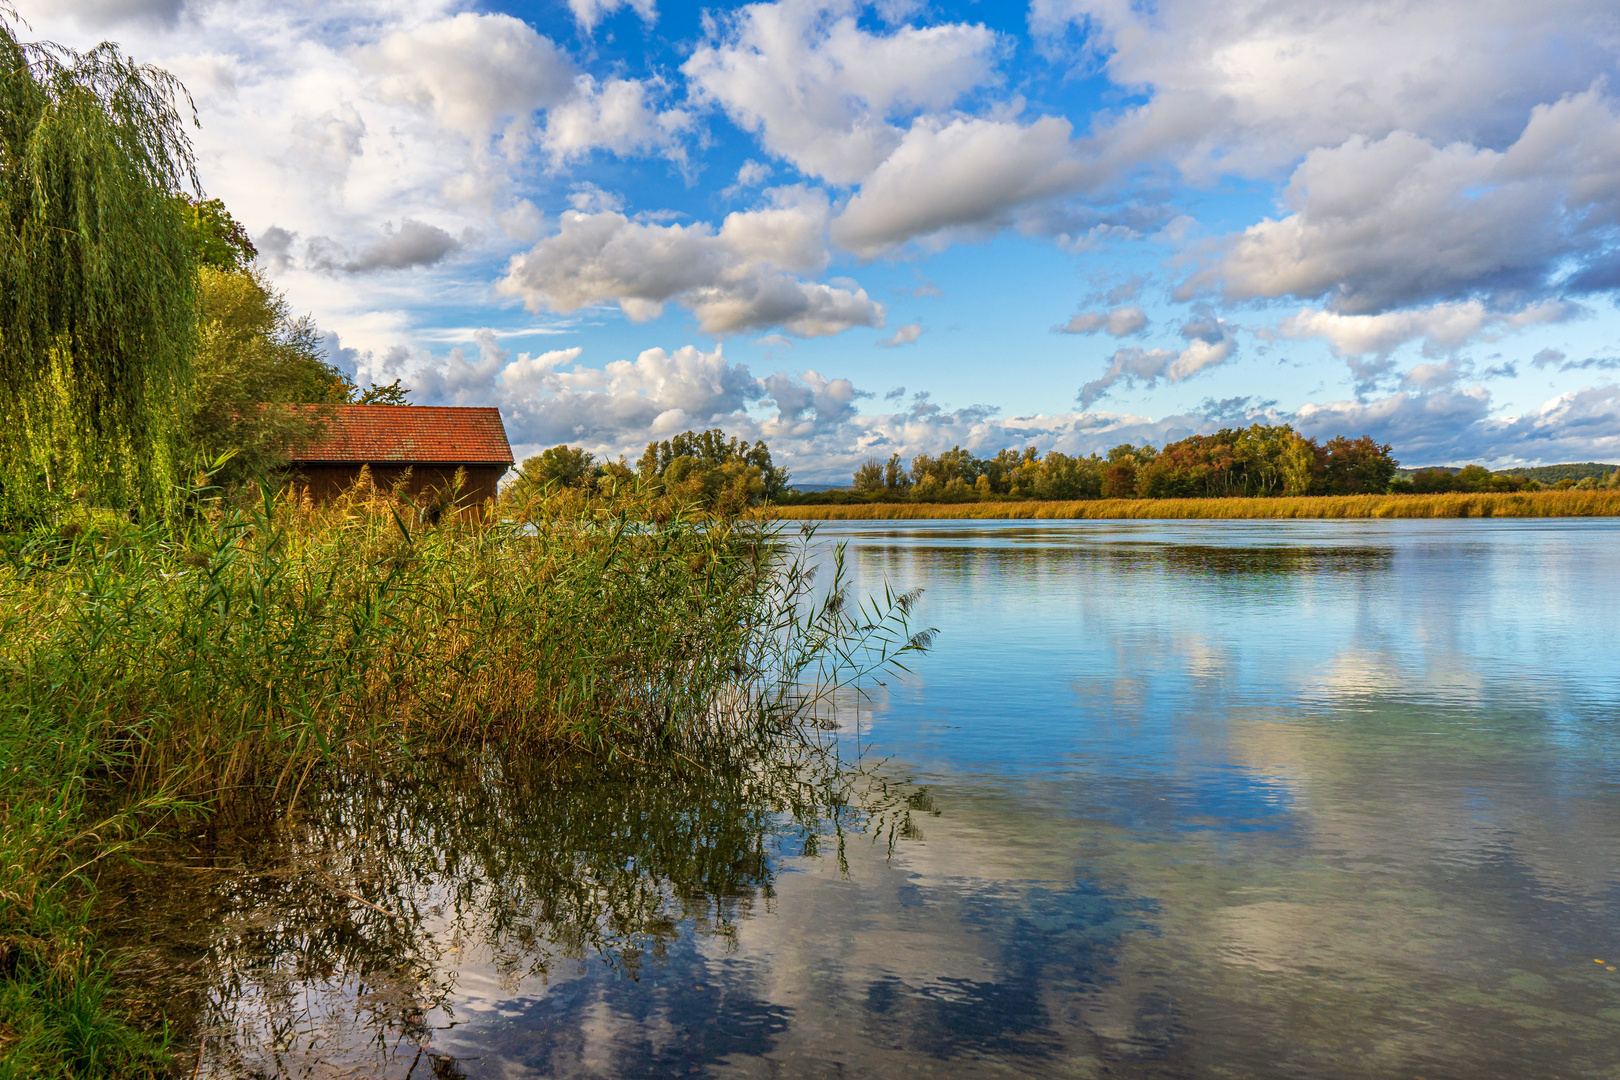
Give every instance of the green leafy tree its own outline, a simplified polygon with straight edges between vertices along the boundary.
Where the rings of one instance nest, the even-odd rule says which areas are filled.
[[[373,384],[362,391],[356,390],[353,403],[403,406],[411,404],[408,397],[410,389],[402,386],[402,381],[397,378],[389,384]]]
[[[193,230],[195,255],[199,265],[223,271],[246,271],[253,265],[258,253],[246,231],[229,213],[220,199],[199,200],[182,196],[188,221]]]
[[[687,431],[667,440],[650,442],[638,464],[638,471],[645,480],[662,482],[670,489],[702,500],[711,505],[731,507],[763,501],[776,501],[788,490],[789,473],[774,465],[767,445],[761,440],[753,443],[729,437],[719,428],[701,432]]]
[[[906,470],[906,466],[898,454],[892,454],[885,463],[870,457],[853,474],[853,491],[872,499],[887,501],[903,497],[913,484]]]
[[[569,487],[588,487],[596,482],[599,472],[593,454],[582,448],[558,445],[526,459],[520,464],[518,477],[508,488],[505,494],[508,501],[523,502],[538,495]]]
[[[1249,428],[1235,434],[1232,443],[1237,468],[1241,471],[1245,494],[1253,496],[1269,496],[1283,494],[1288,484],[1289,456],[1295,441],[1304,442],[1289,425],[1264,425],[1256,423]]]
[[[877,458],[869,458],[854,471],[852,488],[858,494],[873,495],[883,491],[883,465]]]
[[[204,265],[198,274],[201,324],[194,361],[189,430],[191,448],[211,458],[228,451],[235,454],[221,480],[229,483],[272,472],[286,465],[289,451],[318,437],[329,413],[317,406],[349,401],[353,388],[343,373],[326,362],[317,329],[309,316],[294,318],[284,296],[272,290],[258,269],[228,271]],[[317,407],[287,408],[295,404]]]
[[[1040,500],[1074,500],[1102,498],[1106,463],[1095,455],[1084,458],[1071,457],[1056,451],[1050,451],[1042,458],[1032,494]]]
[[[178,191],[195,185],[193,157],[182,114],[186,91],[169,73],[133,62],[108,43],[82,54],[54,45],[19,42],[7,9],[0,6],[0,497],[15,511],[51,494],[76,489],[104,505],[151,511],[164,505],[180,456],[198,313],[196,231]]]
[[[896,453],[891,455],[883,467],[882,481],[885,492],[892,495],[904,495],[911,486],[912,482],[898,453]]]
[[[981,469],[981,463],[968,451],[956,446],[934,458],[926,454],[918,455],[912,460],[911,475],[914,484],[921,485],[926,481],[932,481],[931,488],[949,489],[953,485],[964,490],[971,487],[976,481]]]
[[[1312,493],[1317,484],[1317,479],[1323,468],[1321,449],[1315,442],[1290,431],[1290,436],[1281,443],[1279,468],[1282,480],[1282,494],[1286,496],[1304,496]]]
[[[1524,476],[1510,473],[1496,473],[1478,464],[1471,464],[1453,472],[1444,468],[1430,468],[1416,471],[1406,481],[1392,482],[1392,489],[1412,491],[1419,494],[1509,492],[1523,490],[1535,482]],[[1575,487],[1579,482],[1572,477],[1558,482],[1557,488]]]

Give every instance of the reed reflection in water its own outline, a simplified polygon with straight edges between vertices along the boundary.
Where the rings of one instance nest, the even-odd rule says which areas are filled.
[[[123,933],[156,943],[139,977],[195,996],[205,1075],[726,1076],[1613,1076],[1613,1034],[1620,1020],[1620,529],[1609,522],[842,523],[821,537],[847,541],[858,589],[927,587],[918,621],[941,628],[936,650],[866,702],[841,702],[829,754],[785,753],[748,771],[588,778],[473,765],[405,785],[328,790],[298,823],[258,836],[228,830],[163,860],[225,869],[168,869],[131,879]]]

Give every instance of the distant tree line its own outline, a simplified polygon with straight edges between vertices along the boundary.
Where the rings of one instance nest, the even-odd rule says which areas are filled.
[[[766,443],[733,438],[721,430],[691,431],[648,444],[638,463],[599,461],[586,449],[559,444],[525,460],[503,498],[521,502],[540,494],[571,489],[605,494],[622,484],[652,485],[710,507],[733,510],[763,503],[806,504],[895,501],[964,502],[987,500],[1087,500],[1107,498],[1187,498],[1513,491],[1542,489],[1543,484],[1521,472],[1493,472],[1475,464],[1459,469],[1421,469],[1402,477],[1390,446],[1368,437],[1335,437],[1321,444],[1286,425],[1256,425],[1185,438],[1162,446],[1121,444],[1104,455],[1072,456],[1054,450],[1042,455],[1032,446],[979,457],[959,446],[939,454],[867,459],[854,473],[851,489],[814,492],[793,491],[787,471],[775,465]],[[1620,488],[1620,468],[1606,475],[1596,466],[1588,476],[1558,480],[1556,487],[1587,489]]]
[[[1294,495],[1383,493],[1390,490],[1398,465],[1389,447],[1366,436],[1356,439],[1336,437],[1323,444],[1303,436],[1288,425],[1254,425],[1245,429],[1223,429],[1210,435],[1195,435],[1163,446],[1120,444],[1104,455],[1072,456],[1054,450],[1042,455],[1033,447],[1003,450],[983,459],[958,446],[937,456],[916,455],[907,466],[897,454],[884,461],[869,459],[854,472],[852,491],[798,495],[789,501],[894,500],[929,502],[998,499],[1079,500],[1106,498],[1246,497]]]
[[[751,505],[780,501],[788,492],[789,473],[775,465],[765,441],[752,442],[731,437],[718,428],[700,432],[686,431],[667,440],[650,442],[634,469],[623,459],[617,462],[599,461],[586,449],[559,444],[527,459],[519,467],[517,479],[507,487],[503,497],[510,502],[523,502],[540,495],[571,489],[605,495],[627,482],[658,489],[718,510],[734,512]]]
[[[1484,492],[1535,490],[1550,487],[1560,490],[1609,490],[1620,488],[1620,468],[1592,464],[1572,465],[1494,472],[1474,463],[1460,469],[1434,468],[1416,470],[1406,477],[1393,480],[1392,490],[1421,493]],[[1582,474],[1577,476],[1564,475],[1555,479],[1552,475],[1537,476],[1577,470]]]
[[[1538,481],[1544,485],[1555,485],[1566,479],[1576,483],[1590,477],[1601,483],[1620,470],[1620,465],[1609,463],[1585,462],[1581,463],[1563,463],[1543,466],[1513,467],[1503,471]]]

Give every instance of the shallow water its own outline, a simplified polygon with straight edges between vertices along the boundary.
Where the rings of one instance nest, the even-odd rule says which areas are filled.
[[[858,589],[925,586],[917,619],[941,630],[935,650],[837,719],[838,766],[806,758],[764,774],[584,785],[520,776],[329,793],[299,828],[206,854],[215,871],[179,870],[132,885],[127,931],[159,945],[146,964],[184,972],[197,1006],[201,1076],[1255,1076],[1620,1077],[1620,522],[1468,520],[1375,522],[838,522],[819,538],[846,542]]]

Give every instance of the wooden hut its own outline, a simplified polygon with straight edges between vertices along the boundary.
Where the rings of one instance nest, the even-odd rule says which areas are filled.
[[[413,495],[447,486],[459,468],[467,474],[461,493],[462,504],[474,504],[496,497],[498,481],[514,461],[498,409],[491,407],[455,407],[376,405],[342,405],[323,408],[325,420],[321,436],[315,443],[289,456],[294,471],[316,500],[330,499],[352,484],[366,465],[378,487],[388,488],[405,479],[404,490]]]

